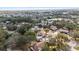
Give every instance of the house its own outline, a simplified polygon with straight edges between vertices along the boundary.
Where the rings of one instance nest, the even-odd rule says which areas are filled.
[[[35,31],[36,30],[40,30],[41,29],[37,26],[34,26]]]
[[[67,34],[69,33],[69,31],[64,29],[59,29],[59,32]]]
[[[42,29],[37,26],[35,26],[31,28],[31,31],[36,32],[40,31]]]
[[[57,30],[57,27],[52,25],[51,27],[50,25],[50,29],[54,31]]]
[[[47,21],[43,21],[42,19],[41,24],[42,26],[47,25]]]
[[[6,24],[10,24],[11,22],[10,21],[6,21]]]
[[[36,42],[36,43],[32,45],[31,49],[34,51],[41,51],[45,44],[45,42],[43,41],[41,42]]]
[[[6,30],[8,28],[5,26],[3,26],[3,29]]]
[[[45,35],[45,31],[42,31],[42,30],[38,32],[36,36],[37,40],[38,41],[42,41],[42,40]]]

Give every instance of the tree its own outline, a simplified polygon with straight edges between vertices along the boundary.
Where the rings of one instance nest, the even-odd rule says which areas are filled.
[[[8,23],[7,28],[9,31],[13,31],[17,29],[17,27],[15,25],[9,24]]]
[[[53,22],[53,25],[57,27],[58,28],[63,28],[64,27],[66,22],[64,20],[58,21],[60,20],[57,20]]]
[[[12,50],[25,50],[23,51],[28,50],[29,50],[31,45],[32,40],[33,41],[36,41],[36,37],[35,32],[27,31],[26,31],[24,35],[22,35],[16,32],[11,35],[6,41],[5,43],[6,49],[8,48]]]
[[[42,51],[49,51],[49,47],[47,42],[45,42],[45,44],[43,48],[42,47]]]
[[[25,25],[21,25],[18,29],[17,27],[17,32],[23,35],[25,32],[29,30],[32,26],[33,25],[27,24],[23,24]]]
[[[74,30],[76,27],[76,25],[72,23],[67,23],[66,22],[65,27],[69,29],[67,30]]]
[[[69,47],[65,41],[68,39],[66,35],[64,34],[60,34],[60,32],[57,36],[57,37],[49,39],[49,42],[44,45],[46,46],[42,49],[46,51],[46,50],[51,51],[59,51],[63,50],[64,51],[68,51],[70,47]]]
[[[0,50],[4,50],[4,44],[7,37],[7,33],[0,27]]]
[[[31,31],[26,31],[24,35],[28,38],[26,39],[29,39],[31,41],[35,41],[36,39],[36,33]]]
[[[26,19],[26,22],[32,23],[33,21],[31,17],[29,15]]]
[[[73,48],[77,49],[75,50],[79,50],[79,46],[77,46]]]
[[[60,40],[61,41],[68,41],[69,39],[68,40],[68,35],[63,33],[59,33],[56,37],[56,39]]]
[[[20,33],[15,33],[10,37],[8,39],[8,41],[7,39],[5,43],[6,49],[10,48],[8,49],[15,50],[28,50],[30,45],[31,40],[30,42],[29,39],[25,36],[18,34]]]
[[[75,41],[79,42],[78,39],[79,41],[79,31],[74,30],[71,34],[71,35],[75,40]]]
[[[48,27],[47,29],[46,27],[44,30],[46,33],[46,35],[49,31]]]
[[[57,50],[62,50],[66,51],[70,49],[68,48],[70,48],[66,42],[69,41],[67,34],[60,33],[56,36],[55,40],[56,38],[56,42]]]

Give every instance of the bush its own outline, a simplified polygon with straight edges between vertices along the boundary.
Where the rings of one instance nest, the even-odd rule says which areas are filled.
[[[77,49],[75,50],[79,50],[79,46],[77,46],[73,48]]]
[[[27,31],[26,31],[24,35],[28,38],[26,39],[29,39],[31,41],[35,41],[36,39],[36,33],[35,32]]]

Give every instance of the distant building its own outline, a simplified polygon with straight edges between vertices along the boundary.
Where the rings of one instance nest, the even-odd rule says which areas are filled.
[[[68,30],[60,29],[59,28],[59,32],[67,34],[70,32]]]
[[[50,25],[50,29],[54,31],[57,30],[57,27],[52,25],[51,27]]]

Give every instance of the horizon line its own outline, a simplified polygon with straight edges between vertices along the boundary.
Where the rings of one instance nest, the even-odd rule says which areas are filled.
[[[79,9],[79,7],[0,7],[0,10],[59,10],[62,9],[60,10],[67,9]]]

